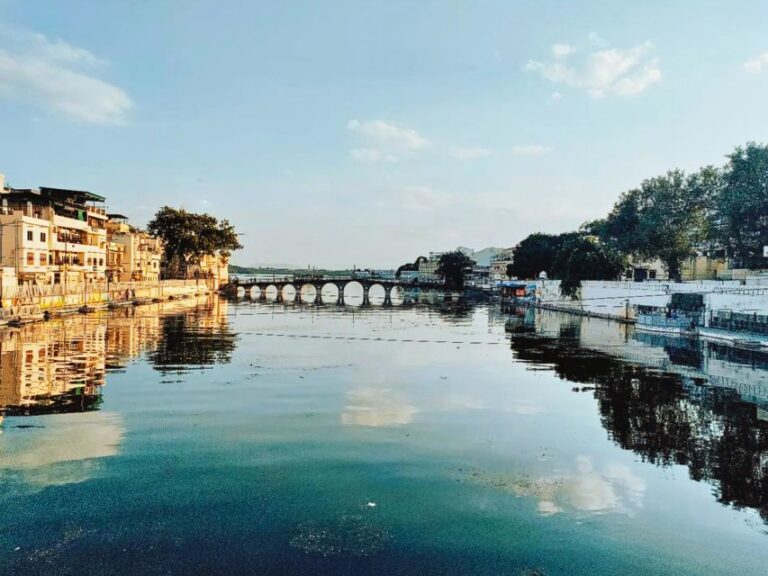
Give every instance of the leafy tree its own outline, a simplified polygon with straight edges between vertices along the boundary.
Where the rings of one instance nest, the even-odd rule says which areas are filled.
[[[762,256],[763,246],[768,245],[768,146],[751,142],[742,147],[738,147],[730,154],[722,175],[723,185],[717,200],[714,221],[720,241],[726,249],[727,253],[736,260],[736,265],[740,267],[765,267],[766,261]]]
[[[426,262],[429,260],[423,256],[419,256],[414,263],[408,263],[404,264],[397,268],[395,275],[395,277],[399,279],[402,271],[418,271],[419,266],[422,262]]]
[[[171,275],[185,274],[189,265],[196,263],[205,255],[227,258],[231,252],[242,248],[232,225],[226,220],[219,220],[207,214],[198,214],[164,206],[156,214],[147,227],[149,232],[163,240],[165,258]]]
[[[513,262],[507,268],[507,275],[523,279],[537,278],[540,272],[545,271],[552,276],[555,259],[561,247],[566,240],[577,235],[576,233],[568,233],[557,235],[553,235],[541,233],[534,233],[525,238],[513,250]]]
[[[436,271],[437,275],[442,277],[447,287],[454,289],[460,290],[464,288],[465,274],[466,270],[472,267],[476,263],[472,259],[459,250],[445,253],[440,257]]]
[[[673,170],[664,175],[643,181],[640,188],[624,193],[605,220],[591,223],[587,225],[605,242],[617,251],[644,259],[658,258],[664,265],[670,278],[680,281],[682,262],[694,253],[695,249],[709,236],[708,196],[702,194],[705,190],[709,192],[714,186],[715,175],[708,171],[688,177],[680,170]]]
[[[693,254],[696,248],[706,237],[707,230],[706,207],[704,200],[696,195],[696,189],[680,170],[673,170],[662,176],[652,178],[643,182],[641,188],[640,224],[637,232],[639,237],[635,239],[639,247],[640,254],[650,258],[657,257],[662,261],[670,278],[676,281],[680,280],[682,262]]]
[[[625,254],[633,254],[644,251],[644,240],[640,229],[641,221],[640,213],[642,201],[641,197],[642,193],[638,188],[622,194],[606,218],[587,223],[582,226],[582,232],[595,235],[615,249]]]
[[[627,264],[626,257],[610,246],[599,242],[595,237],[575,236],[566,239],[558,251],[553,264],[553,274],[561,280],[560,289],[562,294],[574,297],[583,280],[613,280],[619,278],[626,268]]]

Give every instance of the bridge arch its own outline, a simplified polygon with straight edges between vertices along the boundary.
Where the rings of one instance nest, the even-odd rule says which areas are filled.
[[[379,282],[373,282],[367,287],[368,295],[368,302],[372,305],[384,305],[388,303],[390,294],[391,287],[388,287]]]
[[[269,284],[264,288],[265,299],[269,301],[277,301],[280,295],[280,290],[276,284]]]
[[[282,300],[285,302],[291,302],[296,300],[297,294],[297,289],[295,285],[291,283],[285,283],[280,289]]]
[[[311,283],[305,283],[299,286],[297,297],[301,302],[310,304],[312,303],[316,303],[319,295],[319,291],[315,285]]]
[[[260,287],[256,285],[252,285],[248,291],[248,296],[252,299],[259,299],[262,295],[262,291]]]
[[[390,287],[390,304],[396,306],[401,305],[405,302],[406,298],[406,291],[405,287],[398,285],[394,285]]]
[[[367,287],[360,281],[355,279],[347,282],[343,285],[342,291],[343,303],[353,306],[362,306],[367,301]]]
[[[336,282],[328,281],[321,284],[319,294],[321,301],[325,303],[340,303],[343,295],[338,284]]]

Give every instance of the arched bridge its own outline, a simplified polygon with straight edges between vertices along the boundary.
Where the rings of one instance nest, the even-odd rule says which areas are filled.
[[[302,289],[307,286],[311,286],[316,290],[315,303],[324,304],[322,293],[327,286],[335,286],[337,293],[335,304],[345,305],[345,289],[352,283],[360,284],[363,290],[363,305],[370,304],[369,291],[375,286],[381,286],[384,291],[384,305],[392,305],[392,292],[396,287],[405,291],[416,290],[441,290],[445,288],[443,284],[431,283],[409,283],[389,279],[352,277],[344,278],[288,277],[288,278],[265,280],[258,279],[248,280],[241,280],[235,279],[222,290],[226,293],[235,297],[241,287],[247,295],[254,287],[259,288],[259,299],[266,299],[266,291],[273,286],[277,292],[277,301],[283,301],[283,289],[291,286],[295,291],[294,301],[300,302]]]

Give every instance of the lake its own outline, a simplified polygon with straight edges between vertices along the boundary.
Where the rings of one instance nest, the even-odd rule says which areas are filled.
[[[438,574],[513,575],[767,574],[768,567],[768,353],[649,335],[616,323],[534,310],[503,310],[497,305],[436,304],[388,307],[316,307],[214,299],[182,301],[67,318],[1,334],[0,404],[3,408],[0,445],[0,575]]]

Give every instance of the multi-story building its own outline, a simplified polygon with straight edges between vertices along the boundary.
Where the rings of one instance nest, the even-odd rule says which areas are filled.
[[[89,192],[46,187],[35,189],[15,189],[4,186],[4,177],[0,194],[0,267],[13,268],[20,284],[62,284],[87,282],[104,279],[107,262],[106,214],[102,205],[105,198]]]
[[[162,244],[161,240],[131,226],[127,222],[127,217],[119,214],[108,214],[109,220],[107,224],[107,230],[109,242],[108,259],[109,266],[108,271],[110,279],[114,281],[144,281],[155,282],[159,280],[162,255]]]

